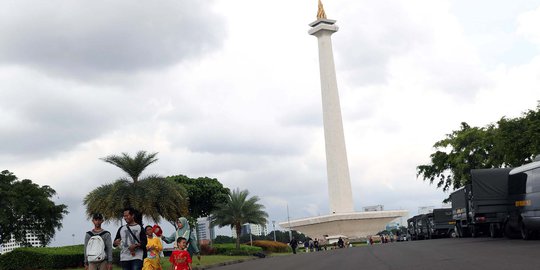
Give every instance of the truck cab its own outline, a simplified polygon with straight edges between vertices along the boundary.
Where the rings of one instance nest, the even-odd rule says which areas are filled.
[[[533,162],[513,169],[509,174],[509,198],[513,207],[509,212],[507,221],[505,225],[505,232],[511,234],[518,231],[520,235],[525,241],[533,237],[538,235],[540,231],[540,158],[538,155]]]

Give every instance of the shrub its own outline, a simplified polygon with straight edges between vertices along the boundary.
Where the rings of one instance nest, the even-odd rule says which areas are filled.
[[[253,245],[259,247],[261,247],[265,252],[286,253],[290,251],[290,249],[288,245],[284,243],[280,242],[265,240],[256,240],[258,241],[253,241]]]
[[[74,245],[76,246],[54,247],[38,247],[18,248],[10,252],[0,256],[0,269],[5,270],[19,270],[42,269],[57,269],[79,267],[83,266],[84,260],[84,254],[83,245]],[[119,260],[119,250],[113,250],[113,260],[118,263]]]
[[[8,270],[23,269],[51,269],[55,268],[78,267],[83,265],[84,257],[84,253],[82,244],[77,246],[71,246],[52,248],[38,248],[34,247],[24,248],[19,248],[5,254],[0,257],[0,269]]]
[[[260,247],[245,245],[240,245],[240,249],[238,250],[236,249],[236,245],[234,244],[216,244],[213,246],[216,251],[217,254],[234,256],[241,255],[253,255],[254,253],[261,252],[264,250]]]
[[[204,244],[200,245],[200,251],[201,255],[213,255],[217,253],[216,249],[207,244]]]

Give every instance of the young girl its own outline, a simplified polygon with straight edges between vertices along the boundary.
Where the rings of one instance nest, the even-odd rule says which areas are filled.
[[[147,256],[144,260],[143,265],[143,270],[163,270],[160,261],[160,253],[163,249],[160,237],[161,235],[161,229],[158,225],[154,225],[154,227],[150,226],[146,226],[145,228],[148,241],[146,246],[147,250]],[[154,233],[156,236],[158,237],[154,237]]]
[[[191,265],[192,261],[191,257],[186,249],[186,239],[180,236],[177,240],[177,247],[172,253],[169,260],[171,263],[171,270],[192,270]]]

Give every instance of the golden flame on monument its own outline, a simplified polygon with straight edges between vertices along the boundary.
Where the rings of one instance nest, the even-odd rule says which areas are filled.
[[[318,0],[318,6],[317,19],[325,19],[327,18],[324,10],[323,5],[321,1],[322,0]]]

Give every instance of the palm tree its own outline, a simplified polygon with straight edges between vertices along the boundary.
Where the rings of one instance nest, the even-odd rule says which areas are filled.
[[[127,173],[131,179],[124,177],[119,179],[112,183],[103,185],[90,192],[84,199],[84,203],[87,207],[86,212],[89,217],[94,213],[102,213],[105,219],[122,220],[121,214],[123,209],[127,207],[132,207],[140,211],[142,215],[150,218],[157,223],[163,218],[169,222],[173,222],[179,217],[187,214],[187,193],[183,186],[171,180],[156,175],[152,175],[141,178],[140,177],[145,168],[158,160],[156,157],[157,153],[151,153],[149,154],[145,151],[138,151],[134,158],[125,153],[119,155],[111,155],[100,159],[118,167]]]
[[[110,155],[100,159],[108,163],[110,163],[118,167],[125,172],[132,178],[134,183],[136,183],[139,177],[146,167],[158,160],[156,157],[158,152],[151,153],[149,154],[145,151],[138,151],[133,159],[128,153],[123,153],[120,155]]]
[[[216,225],[220,227],[229,226],[235,229],[237,237],[236,238],[236,248],[240,249],[240,237],[242,225],[248,223],[255,224],[266,225],[267,221],[268,215],[264,210],[264,206],[258,203],[259,197],[255,196],[248,198],[249,192],[248,190],[241,190],[237,189],[229,193],[226,202],[219,205],[216,208],[212,213],[212,218],[211,225],[214,226]]]

